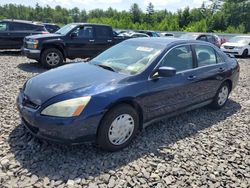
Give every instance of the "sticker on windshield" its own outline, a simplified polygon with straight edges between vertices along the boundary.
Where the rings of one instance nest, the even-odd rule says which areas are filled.
[[[139,51],[147,52],[151,52],[155,49],[151,48],[145,47],[140,46],[139,48],[138,46],[136,50]]]

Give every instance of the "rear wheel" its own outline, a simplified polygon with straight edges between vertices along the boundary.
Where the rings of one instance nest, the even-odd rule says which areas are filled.
[[[245,49],[243,52],[242,56],[243,58],[247,58],[248,56],[248,49]]]
[[[219,109],[221,108],[225,105],[228,100],[228,99],[230,92],[230,87],[228,83],[229,82],[224,82],[220,87],[218,91],[217,92],[216,96],[214,97],[213,102],[209,105],[214,109]]]
[[[100,125],[97,135],[97,144],[101,149],[109,151],[116,151],[121,149],[129,145],[135,136],[139,129],[139,117],[135,109],[131,107],[132,106],[126,104],[122,104],[110,110],[104,117]]]
[[[45,50],[44,50],[41,56],[41,63],[44,67],[49,69],[54,68],[60,66],[63,62],[63,56],[62,54],[58,49],[54,48],[50,48]]]

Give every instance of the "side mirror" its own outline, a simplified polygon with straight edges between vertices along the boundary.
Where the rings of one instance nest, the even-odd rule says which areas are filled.
[[[152,77],[171,77],[176,75],[176,69],[172,67],[159,67],[158,70],[156,70]]]
[[[77,33],[73,32],[70,34],[71,39],[72,38],[76,38],[77,37]]]

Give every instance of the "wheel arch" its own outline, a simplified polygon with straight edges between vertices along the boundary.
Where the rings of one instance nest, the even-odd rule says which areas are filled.
[[[222,83],[228,83],[229,85],[230,92],[231,92],[233,87],[233,83],[232,80],[228,79],[227,79]]]
[[[61,44],[56,44],[46,43],[48,44],[44,44],[41,51],[41,55],[45,50],[52,48],[58,49],[62,54],[63,56],[64,61],[66,58],[65,54],[66,55],[63,48]]]
[[[97,135],[101,124],[106,114],[112,109],[120,105],[125,104],[126,104],[130,106],[135,109],[138,113],[139,119],[139,130],[141,131],[143,128],[143,112],[141,107],[134,99],[128,98],[130,99],[126,98],[128,99],[122,99],[115,102],[108,106],[106,111],[103,115],[100,122],[99,123],[96,134]]]

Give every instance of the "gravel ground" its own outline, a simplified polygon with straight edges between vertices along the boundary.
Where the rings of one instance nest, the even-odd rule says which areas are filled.
[[[250,59],[240,59],[241,71],[241,78],[238,86],[233,92],[227,105],[221,110],[213,111],[205,107],[162,121],[151,126],[142,132],[130,147],[115,153],[107,153],[99,150],[90,144],[86,144],[78,146],[65,146],[48,143],[37,139],[30,135],[21,124],[15,105],[15,100],[19,89],[23,84],[25,80],[45,70],[34,62],[14,52],[0,52],[0,161],[0,187],[119,187],[250,187],[250,103]]]

